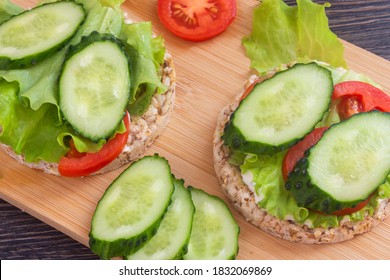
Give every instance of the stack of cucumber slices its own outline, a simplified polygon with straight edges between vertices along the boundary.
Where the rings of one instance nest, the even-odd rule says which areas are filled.
[[[119,257],[126,259],[234,259],[238,252],[238,242],[239,228],[226,204],[219,198],[194,187],[185,188],[183,180],[176,179],[171,173],[170,165],[166,159],[158,155],[145,156],[132,164],[110,185],[98,203],[92,220],[89,243],[91,250],[104,259]]]
[[[374,191],[387,180],[390,170],[390,116],[389,112],[374,110],[356,114],[349,118],[332,124],[316,144],[308,149],[289,174],[285,182],[285,189],[291,193],[298,205],[321,213],[332,214],[344,209],[354,208],[360,203],[367,200]],[[324,122],[330,111],[333,89],[333,80],[331,71],[315,62],[306,64],[297,64],[286,70],[277,73],[273,77],[255,85],[251,93],[243,99],[225,127],[222,138],[225,144],[233,150],[248,154],[271,155],[286,151],[295,144],[301,141],[317,127],[324,126]]]

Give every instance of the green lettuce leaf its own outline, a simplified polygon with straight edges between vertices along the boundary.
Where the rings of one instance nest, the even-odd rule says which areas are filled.
[[[365,75],[361,73],[355,72],[354,70],[342,68],[343,67],[337,67],[339,68],[332,67],[323,63],[320,63],[320,65],[326,68],[331,71],[332,75],[333,83],[336,84],[347,81],[360,81],[368,83],[378,88],[382,88],[382,86],[377,83],[373,80]]]
[[[23,104],[30,107],[34,110],[38,110],[43,104],[51,104],[57,107],[58,115],[57,119],[60,119],[60,115],[58,101],[57,81],[61,66],[65,56],[65,50],[62,50],[53,56],[34,66],[29,68],[23,69],[7,70],[9,71],[0,70],[0,77],[9,82],[17,82],[19,85],[19,96]]]
[[[110,33],[122,39],[132,49],[127,53],[132,61],[131,78],[133,96],[132,103],[132,111],[142,113],[148,106],[152,89],[161,92],[165,91],[165,87],[160,81],[158,73],[165,52],[165,48],[161,38],[152,36],[151,24],[125,24],[123,13],[120,7],[124,0],[76,0],[86,8],[87,16],[84,22],[67,46],[56,54],[29,68],[6,71],[0,71],[0,142],[11,146],[17,154],[23,154],[27,162],[36,162],[40,160],[51,162],[57,162],[69,150],[68,141],[72,137],[78,152],[97,152],[107,140],[103,139],[95,143],[78,135],[68,123],[63,120],[58,101],[58,92],[57,83],[67,48],[73,44],[77,44],[83,36],[88,35],[93,31],[97,31],[101,33]],[[15,14],[21,13],[22,9],[3,0],[0,9],[0,20],[6,19]],[[116,133],[120,133],[124,131],[123,123],[117,128]],[[51,0],[40,2],[56,2]]]
[[[128,24],[124,26],[121,37],[124,42],[126,42],[125,49],[130,59],[131,75],[131,81],[130,100],[128,110],[132,115],[140,115],[145,112],[149,105],[152,97],[156,91],[160,93],[164,92],[168,89],[161,81],[161,79],[158,74],[158,71],[164,59],[165,48],[161,37],[152,38],[152,26],[150,22],[142,22],[138,23]]]
[[[307,209],[298,206],[295,200],[289,192],[285,190],[282,172],[282,165],[285,154],[285,151],[272,156],[262,155],[248,155],[243,163],[240,167],[244,177],[249,176],[253,183],[255,192],[259,199],[258,204],[261,208],[266,209],[271,214],[281,219],[287,219],[294,220],[298,222],[304,222],[309,215],[309,211]]]
[[[27,162],[36,162],[40,160],[45,160],[49,162],[56,162],[68,151],[59,145],[57,139],[57,135],[66,131],[70,132],[73,129],[65,124],[58,125],[58,121],[57,108],[47,103],[41,106],[37,111],[23,105],[19,100],[18,93],[19,90],[18,83],[14,82],[11,83],[1,79],[0,84],[0,122],[2,129],[0,136],[1,142],[12,147],[17,154],[23,154]]]
[[[122,10],[120,10],[118,3],[124,1],[104,0],[77,0],[77,2],[82,3],[87,13],[87,16],[82,26],[78,30],[76,34],[72,39],[70,43],[72,45],[76,44],[81,40],[82,36],[86,36],[95,31],[102,33],[110,33],[117,37],[120,35],[122,27],[124,22],[124,18]]]
[[[250,35],[244,38],[242,42],[246,49],[246,53],[251,61],[251,66],[261,74],[293,61],[300,62],[304,62],[316,60],[326,62],[335,67],[346,67],[346,63],[343,56],[344,48],[342,44],[334,33],[329,28],[325,8],[331,6],[328,2],[322,5],[316,4],[309,0],[297,0],[297,6],[289,6],[281,0],[263,0],[259,6],[254,9],[253,29]]]

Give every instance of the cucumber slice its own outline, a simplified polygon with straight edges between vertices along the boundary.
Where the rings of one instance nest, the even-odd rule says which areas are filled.
[[[75,46],[70,48],[63,66],[59,81],[59,87],[60,107],[66,120],[72,125],[75,130],[83,136],[94,141],[110,137],[122,120],[129,99],[130,83],[130,74],[128,57],[123,49],[122,43],[111,34],[101,34],[94,32],[88,36],[83,38],[81,42]]]
[[[285,185],[286,189],[291,191],[299,206],[305,207],[327,213],[332,213],[341,209],[354,207],[360,202],[368,198],[378,186],[384,182],[390,171],[390,113],[374,111],[373,112],[357,114],[346,120],[334,125],[326,131],[318,143],[308,150],[306,157],[299,161],[294,169],[290,174]]]
[[[263,82],[256,85],[251,93],[242,101],[226,126],[222,138],[227,146],[239,151],[258,154],[272,154],[288,148],[297,142],[310,132],[313,128],[322,118],[329,108],[333,89],[332,72],[314,63],[308,64],[298,64],[287,70],[278,73]]]
[[[183,255],[187,252],[187,248],[192,226],[193,216],[195,209],[191,199],[191,194],[184,186],[184,180],[175,180],[175,190],[172,196],[172,201],[155,235],[140,249],[133,254],[126,256],[125,259],[138,260],[146,260],[181,259]]]
[[[102,258],[107,259],[119,256],[126,256],[136,251],[155,234],[158,227],[171,201],[171,197],[174,190],[174,185],[169,164],[167,160],[157,155],[152,156],[147,156],[133,163],[110,185],[101,199],[98,203],[94,214],[92,220],[89,243],[91,250]]]
[[[72,1],[59,1],[61,2],[48,3],[26,11],[11,18],[7,21],[0,25],[0,69],[7,70],[7,69],[22,68],[35,64],[63,47],[76,32],[84,20],[86,15],[83,6]]]
[[[229,209],[226,205],[220,198],[211,195],[199,189],[193,187],[189,187],[195,207],[194,219],[187,254],[182,258],[195,260],[198,259],[235,259],[238,252],[238,238],[240,230]]]

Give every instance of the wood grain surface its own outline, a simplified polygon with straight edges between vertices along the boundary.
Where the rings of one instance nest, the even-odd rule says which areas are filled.
[[[212,164],[212,138],[218,113],[242,87],[245,80],[251,72],[249,68],[249,62],[240,43],[242,37],[251,31],[252,9],[259,3],[255,0],[238,0],[237,18],[227,31],[216,38],[202,43],[190,43],[177,38],[164,29],[157,17],[156,1],[149,1],[127,0],[123,7],[133,19],[139,21],[151,20],[156,34],[163,34],[167,47],[173,56],[177,72],[177,96],[174,113],[166,131],[149,150],[149,154],[157,152],[164,156],[170,161],[173,172],[177,177],[185,179],[187,185],[192,185],[225,199],[217,183]],[[104,175],[82,179],[60,178],[42,173],[19,165],[0,151],[0,203],[0,259],[92,259],[97,258],[87,247],[90,222],[96,203],[107,186],[124,168]],[[369,75],[390,92],[390,18],[390,4],[388,0],[360,1],[332,0],[332,7],[327,9],[332,30],[344,40],[346,51],[345,55],[350,68]],[[370,232],[345,243],[318,246],[297,244],[270,236],[249,224],[232,208],[233,213],[241,228],[238,259],[390,259],[390,220],[385,221]],[[29,6],[35,1],[19,0],[14,2]],[[285,1],[290,4],[296,1]],[[326,1],[315,1],[321,3]]]

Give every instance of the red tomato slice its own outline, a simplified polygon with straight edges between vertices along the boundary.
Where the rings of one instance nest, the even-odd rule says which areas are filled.
[[[234,20],[236,16],[236,0],[158,0],[158,15],[161,21],[167,29],[177,36],[190,41],[203,41],[214,37],[223,32]]]
[[[284,180],[286,181],[289,173],[293,170],[296,164],[300,159],[304,157],[305,151],[314,145],[319,141],[322,136],[324,132],[328,127],[323,127],[315,129],[307,135],[304,139],[293,146],[289,149],[284,159],[282,169]]]
[[[59,172],[62,176],[73,177],[77,177],[86,176],[99,170],[108,164],[116,158],[123,150],[127,142],[130,130],[130,117],[127,111],[124,119],[124,123],[126,128],[126,132],[121,134],[116,134],[116,136],[105,144],[99,152],[95,153],[79,153],[75,148],[71,140],[70,145],[71,150],[65,157],[61,158],[58,168]]]
[[[367,83],[362,82],[358,81],[346,81],[335,85],[332,97],[333,101],[339,99],[339,102],[337,106],[337,109],[342,120],[348,118],[355,113],[372,111],[373,110],[379,110],[385,112],[390,112],[390,96],[381,90]]]

